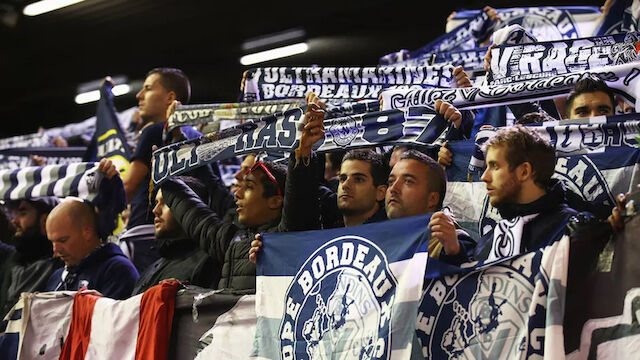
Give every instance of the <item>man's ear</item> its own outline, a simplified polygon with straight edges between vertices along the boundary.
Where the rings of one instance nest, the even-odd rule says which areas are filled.
[[[173,91],[169,91],[167,95],[167,101],[168,105],[172,104],[174,100],[178,99],[177,98],[176,93]]]
[[[283,197],[280,195],[275,195],[268,198],[267,202],[269,209],[274,210],[278,210],[282,208],[283,204]]]
[[[39,224],[40,232],[42,235],[46,235],[46,221],[48,217],[48,214],[41,214],[39,218]]]
[[[380,185],[376,187],[376,201],[381,201],[385,200],[386,193],[387,189],[387,185]]]
[[[533,180],[533,169],[530,162],[525,162],[521,164],[516,168],[516,175],[518,179],[522,182],[529,180],[529,179]]]
[[[440,194],[437,192],[429,192],[427,200],[427,204],[429,209],[433,211],[435,211],[439,210],[438,207],[440,200]]]

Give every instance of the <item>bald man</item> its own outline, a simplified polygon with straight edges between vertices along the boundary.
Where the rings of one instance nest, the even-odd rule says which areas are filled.
[[[86,286],[89,289],[97,290],[105,296],[116,299],[126,299],[131,293],[139,275],[135,267],[131,262],[122,252],[118,246],[112,243],[103,243],[98,236],[97,225],[97,215],[92,206],[77,198],[67,198],[52,210],[47,219],[46,224],[47,236],[52,243],[54,256],[60,258],[66,265],[52,274],[47,283],[47,291],[69,290],[74,291]]]

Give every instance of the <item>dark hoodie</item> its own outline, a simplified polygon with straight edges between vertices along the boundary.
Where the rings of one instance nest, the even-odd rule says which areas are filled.
[[[524,225],[521,243],[520,253],[540,248],[557,240],[566,232],[566,226],[572,216],[577,215],[577,211],[567,205],[566,191],[562,182],[556,179],[551,179],[550,184],[545,195],[530,203],[526,204],[506,204],[499,207],[497,209],[503,219],[512,219],[518,216],[523,216],[537,214],[539,215]],[[474,260],[482,261],[487,259],[493,243],[493,230],[481,238],[476,249]]]
[[[208,288],[217,286],[221,269],[220,264],[216,264],[214,260],[201,250],[196,242],[188,238],[174,238],[170,239],[156,239],[157,248],[161,258],[156,261],[148,267],[137,282],[132,295],[140,294],[158,283],[162,280],[173,278],[181,281],[188,281],[190,284]]]
[[[50,241],[44,236],[39,234],[32,236],[26,236],[16,239],[16,245],[15,250],[8,250],[13,248],[8,246],[5,260],[0,268],[0,319],[4,316],[18,300],[22,292],[32,292],[44,290],[48,279],[55,270],[63,266],[62,262],[52,257],[52,246]]]
[[[85,286],[89,289],[97,290],[105,296],[114,299],[125,299],[129,297],[139,276],[138,272],[135,267],[131,262],[122,252],[118,246],[112,243],[107,243],[97,248],[77,265],[69,267],[60,268],[53,273],[47,282],[46,291],[51,291],[66,290],[75,291],[80,289]],[[67,274],[62,280],[63,272]]]

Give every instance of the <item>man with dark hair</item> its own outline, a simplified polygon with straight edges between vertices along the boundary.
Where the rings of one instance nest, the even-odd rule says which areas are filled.
[[[67,198],[52,210],[46,221],[47,236],[53,245],[54,256],[58,257],[65,263],[65,267],[55,271],[47,281],[46,291],[70,290],[74,291],[85,287],[99,291],[105,296],[116,299],[125,299],[129,297],[139,276],[138,272],[131,262],[114,243],[103,243],[98,235],[97,220],[97,214],[93,206],[77,198]]]
[[[615,103],[613,91],[608,87],[604,81],[590,78],[586,78],[577,82],[567,99],[566,104],[566,114],[570,119],[592,117],[604,115],[607,116],[614,115],[616,101]]]
[[[172,68],[155,68],[148,73],[142,88],[137,94],[139,114],[145,124],[146,124],[142,131],[128,169],[123,175],[123,181],[127,198],[131,205],[131,213],[127,229],[140,225],[153,223],[153,215],[149,210],[149,187],[152,150],[154,145],[159,147],[163,145],[162,133],[166,122],[167,110],[174,101],[178,101],[183,104],[187,104],[190,97],[190,84],[188,78],[181,70]]]
[[[347,152],[343,158],[340,168],[337,192],[321,187],[317,174],[323,164],[312,150],[314,144],[324,138],[324,105],[315,94],[309,93],[307,97],[308,107],[306,124],[298,148],[290,157],[288,173],[291,192],[287,193],[283,218],[288,231],[298,231],[360,225],[366,223],[387,220],[381,203],[384,197],[389,169],[382,155],[368,149],[352,150]],[[317,193],[322,193],[321,198]]]
[[[389,219],[395,219],[432,213],[429,224],[431,240],[429,244],[429,255],[450,263],[459,264],[468,260],[475,244],[466,232],[458,229],[452,214],[446,210],[442,210],[442,206],[446,192],[446,176],[442,167],[428,156],[416,150],[407,150],[402,154],[392,170],[388,180],[388,187],[385,200],[386,212]]]
[[[215,263],[213,259],[200,249],[198,242],[188,237],[181,225],[176,219],[171,209],[164,201],[162,190],[158,189],[156,196],[156,204],[153,209],[156,245],[161,258],[151,264],[136,283],[133,295],[141,293],[165,279],[175,279],[203,287],[211,287],[217,285],[220,272],[220,265]],[[204,184],[196,178],[187,176],[176,177],[184,182],[200,199],[206,202],[209,196],[208,192]]]
[[[4,318],[4,316],[18,300],[22,292],[44,291],[48,279],[54,271],[63,265],[59,260],[52,258],[53,253],[51,243],[48,241],[45,226],[49,213],[58,203],[58,199],[54,197],[44,197],[27,200],[17,200],[8,202],[8,208],[15,233],[11,242],[12,248],[7,252],[0,268],[0,318]],[[2,239],[6,241],[10,239]]]
[[[271,162],[258,161],[248,170],[234,196],[237,204],[236,213],[218,214],[202,201],[183,181],[173,178],[162,184],[161,188],[164,201],[189,238],[199,242],[201,249],[207,253],[219,264],[223,264],[218,288],[228,288],[236,290],[255,290],[256,267],[246,258],[251,242],[257,233],[282,231],[284,227],[281,223],[281,213],[283,205],[287,173],[284,165]]]

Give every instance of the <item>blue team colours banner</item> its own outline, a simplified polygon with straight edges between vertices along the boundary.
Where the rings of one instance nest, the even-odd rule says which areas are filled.
[[[264,234],[264,246],[260,255],[257,271],[256,310],[258,318],[254,346],[254,358],[266,359],[408,359],[412,351],[418,305],[420,301],[427,258],[426,248],[428,216],[419,216],[381,223],[331,230],[269,234]]]

